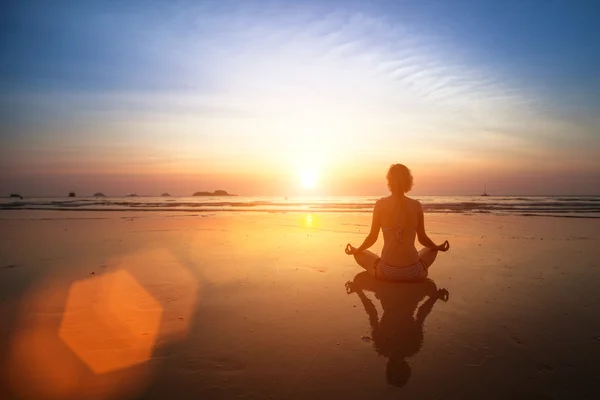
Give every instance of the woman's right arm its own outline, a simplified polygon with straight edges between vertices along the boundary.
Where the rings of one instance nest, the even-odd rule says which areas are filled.
[[[417,201],[418,207],[418,221],[417,236],[420,243],[425,247],[442,251],[446,251],[449,247],[447,240],[441,245],[436,245],[427,235],[425,231],[424,222],[424,215],[421,204]]]

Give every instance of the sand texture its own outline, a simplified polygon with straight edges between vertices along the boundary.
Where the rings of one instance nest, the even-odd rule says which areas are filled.
[[[418,284],[386,283],[369,278],[343,250],[347,242],[359,245],[369,229],[369,214],[225,213],[214,215],[120,212],[1,211],[0,222],[0,398],[5,399],[457,399],[600,399],[600,220],[512,216],[426,215],[426,228],[434,241],[450,240],[452,250],[439,256],[430,272],[430,280]],[[372,250],[380,251],[382,237]]]

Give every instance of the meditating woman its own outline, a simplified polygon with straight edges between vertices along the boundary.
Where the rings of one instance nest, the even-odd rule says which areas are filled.
[[[348,244],[345,250],[347,255],[353,255],[358,264],[376,278],[394,281],[417,281],[427,278],[429,269],[436,258],[438,251],[446,252],[449,248],[448,240],[437,246],[427,235],[425,231],[423,210],[420,202],[404,195],[411,190],[413,183],[413,178],[409,169],[400,163],[391,166],[387,174],[387,183],[392,195],[380,199],[375,203],[370,233],[360,247],[356,248]],[[377,241],[380,228],[383,233],[384,241],[381,258],[367,250]],[[415,246],[415,236],[424,247],[418,252]]]

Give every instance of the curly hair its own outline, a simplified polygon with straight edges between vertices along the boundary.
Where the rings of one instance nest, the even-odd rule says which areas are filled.
[[[395,164],[390,167],[386,176],[389,190],[393,193],[405,193],[409,192],[412,188],[413,184],[413,178],[409,169],[405,165],[401,164]]]

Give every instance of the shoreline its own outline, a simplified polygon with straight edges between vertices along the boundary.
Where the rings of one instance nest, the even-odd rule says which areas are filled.
[[[188,214],[187,216],[195,216],[206,217],[212,214],[227,214],[231,215],[240,214],[331,214],[343,214],[341,215],[354,214],[363,215],[372,213],[372,209],[359,210],[353,209],[346,210],[314,209],[293,209],[289,210],[253,209],[203,209],[199,207],[190,209],[142,209],[138,208],[120,209],[71,209],[37,208],[4,209],[0,209],[0,220],[3,220],[2,214],[6,212],[70,212],[79,213],[83,212],[96,213],[126,213],[131,212],[135,214],[142,213],[155,213],[159,215],[167,213]],[[524,217],[578,219],[600,219],[600,215],[585,215],[543,214],[525,213],[521,214],[515,213],[467,212],[455,211],[457,212],[423,210],[425,215],[462,215],[471,217],[476,216],[511,217]]]
[[[371,213],[377,198],[370,196],[343,197],[335,196],[323,197],[317,196],[286,199],[275,197],[233,197],[227,200],[212,197],[206,198],[178,198],[166,199],[162,197],[136,198],[114,198],[108,197],[100,199],[84,198],[75,199],[61,198],[50,199],[45,198],[17,201],[0,201],[0,211],[41,211],[70,211],[109,212],[124,211],[146,212],[161,211],[179,213],[219,213],[226,212],[287,213],[307,212],[318,213]],[[600,218],[600,196],[552,197],[492,197],[455,196],[421,197],[415,196],[421,203],[426,214],[510,215],[531,216],[549,216],[567,218]]]

